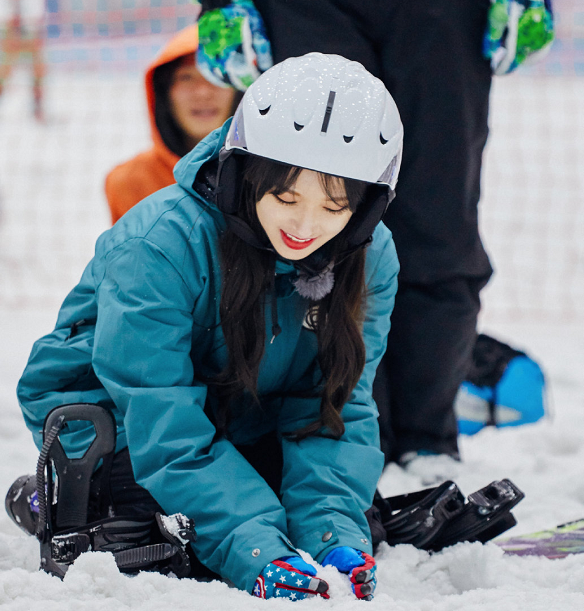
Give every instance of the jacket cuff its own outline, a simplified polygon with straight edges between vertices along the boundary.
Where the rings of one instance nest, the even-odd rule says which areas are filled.
[[[360,529],[354,522],[346,518],[340,517],[322,521],[317,528],[299,538],[296,542],[298,548],[310,554],[318,563],[322,563],[325,557],[329,552],[338,547],[345,546],[354,548],[372,555],[372,545],[370,532],[364,533]]]
[[[266,537],[266,532],[260,531],[250,537],[246,537],[245,541],[236,551],[232,550],[228,555],[220,573],[223,578],[227,578],[239,589],[252,593],[256,579],[267,565],[274,560],[287,556],[298,555],[297,551],[283,534],[277,532],[275,536]]]

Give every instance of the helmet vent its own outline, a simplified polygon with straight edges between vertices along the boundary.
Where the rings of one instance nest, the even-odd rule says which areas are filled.
[[[326,108],[321,129],[321,133],[327,133],[332,112],[336,96],[336,92],[331,90],[329,94]]]
[[[343,138],[346,143],[350,143],[353,140],[354,136],[345,136],[344,134]]]
[[[264,116],[268,113],[271,108],[271,105],[263,109],[259,109],[260,114],[263,116]]]
[[[300,124],[296,122],[294,122],[294,126],[296,130],[297,131],[301,131],[305,126]]]
[[[380,132],[380,141],[382,145],[383,145],[387,144],[388,140],[387,138],[386,140]]]

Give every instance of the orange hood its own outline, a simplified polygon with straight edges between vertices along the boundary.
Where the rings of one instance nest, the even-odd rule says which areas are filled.
[[[186,55],[194,55],[198,47],[198,25],[194,24],[185,28],[177,33],[163,48],[157,57],[148,68],[145,77],[145,84],[148,108],[152,137],[157,154],[163,156],[172,166],[178,161],[179,157],[172,152],[165,144],[159,131],[156,125],[154,111],[156,102],[153,84],[153,76],[155,69],[174,60]]]

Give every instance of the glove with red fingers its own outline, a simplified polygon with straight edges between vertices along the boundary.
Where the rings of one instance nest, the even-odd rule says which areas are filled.
[[[373,557],[366,553],[347,546],[343,546],[334,549],[326,555],[323,561],[323,566],[331,565],[337,568],[340,572],[348,574],[352,585],[352,588],[357,598],[363,600],[372,600],[377,581],[376,576],[376,570],[377,566]]]
[[[288,556],[273,561],[264,568],[256,581],[253,590],[253,595],[260,598],[286,598],[290,600],[299,600],[318,595],[326,599],[329,598],[327,582],[316,577],[317,572],[314,566],[307,563],[299,556]]]

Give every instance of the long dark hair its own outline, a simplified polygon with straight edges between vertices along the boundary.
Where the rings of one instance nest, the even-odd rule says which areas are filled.
[[[220,318],[228,352],[228,364],[215,381],[219,401],[218,426],[225,431],[229,422],[231,402],[246,392],[258,403],[257,380],[266,339],[264,306],[267,292],[273,290],[273,279],[276,254],[251,246],[228,230],[221,239],[220,246],[223,279],[220,306]],[[322,376],[320,387],[313,389],[313,394],[321,398],[320,419],[293,433],[296,439],[301,439],[318,432],[325,426],[327,434],[340,439],[345,429],[340,412],[360,378],[365,362],[365,348],[361,332],[364,315],[365,293],[365,250],[359,249],[340,261],[334,269],[335,279],[333,290],[322,300],[309,304],[311,318],[318,342],[318,358]],[[265,244],[270,244],[257,216],[256,203],[267,193],[278,195],[287,191],[294,185],[302,169],[250,155],[246,160],[243,175],[243,186],[239,213]],[[329,198],[334,201],[336,186],[343,185],[350,209],[354,212],[365,197],[366,185],[359,181],[319,173],[320,184]],[[345,250],[344,230],[330,242],[331,257]]]

